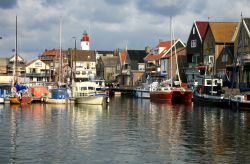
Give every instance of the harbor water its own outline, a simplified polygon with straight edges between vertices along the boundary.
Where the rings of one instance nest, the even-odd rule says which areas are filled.
[[[9,105],[11,104],[0,105],[0,163],[101,163],[105,164],[130,163],[136,164],[149,163],[165,164],[166,163],[249,163],[250,141],[249,137],[250,131],[250,113],[248,112],[205,106],[201,106],[190,103],[185,105],[164,103],[153,103],[146,99],[136,99],[119,96],[111,98],[109,105],[104,106],[96,105],[76,105],[72,104],[66,105],[38,104],[22,105]]]

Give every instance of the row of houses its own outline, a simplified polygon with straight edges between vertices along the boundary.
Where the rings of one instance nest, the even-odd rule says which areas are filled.
[[[87,46],[87,48],[79,50],[75,48],[61,51],[57,49],[45,50],[38,58],[26,64],[20,55],[18,58],[18,69],[19,75],[29,78],[30,82],[55,82],[60,81],[65,82],[80,81],[84,81],[95,78],[103,79],[107,81],[117,81],[122,85],[126,85],[134,86],[146,81],[150,78],[160,80],[164,80],[172,78],[179,78],[184,82],[189,82],[197,76],[202,75],[213,75],[221,77],[231,82],[236,82],[230,84],[245,86],[250,88],[250,45],[249,41],[250,37],[250,18],[242,18],[240,22],[217,22],[195,21],[192,26],[186,45],[181,39],[171,40],[159,40],[158,44],[152,48],[148,47],[142,50],[118,49],[111,51],[98,51],[90,50],[89,45],[89,38],[85,32],[82,40],[81,47]],[[0,59],[0,75],[12,75],[14,56],[8,59]],[[177,76],[179,71],[179,77]]]

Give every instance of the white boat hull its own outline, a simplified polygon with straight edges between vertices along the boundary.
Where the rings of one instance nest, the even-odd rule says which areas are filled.
[[[0,104],[4,104],[5,100],[4,102],[4,98],[0,97]]]
[[[88,96],[84,97],[85,96],[81,97],[76,97],[75,100],[76,104],[84,104],[97,105],[101,105],[105,103],[106,97],[107,96]]]
[[[47,98],[46,100],[45,98],[45,103],[52,104],[67,104],[68,103],[68,99],[57,99]]]

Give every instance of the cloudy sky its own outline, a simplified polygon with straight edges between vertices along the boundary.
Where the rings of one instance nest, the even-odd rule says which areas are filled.
[[[90,35],[91,42],[90,45],[92,50],[113,50],[117,48],[126,48],[126,44],[129,49],[143,49],[147,45],[153,47],[157,45],[159,39],[170,40],[170,16],[172,16],[174,25],[175,37],[180,39],[184,42],[186,42],[190,32],[192,24],[195,20],[200,20],[221,21],[239,21],[241,12],[242,12],[244,17],[250,17],[250,0],[167,0],[0,0],[0,36],[3,38],[0,41],[0,57],[7,57],[12,55],[12,49],[15,48],[15,16],[18,15],[18,52],[28,61],[36,58],[46,49],[59,48],[59,38],[60,16],[62,19],[62,48],[66,49],[74,47],[74,41],[73,36],[77,37],[77,48],[80,48],[80,39],[85,29]]]

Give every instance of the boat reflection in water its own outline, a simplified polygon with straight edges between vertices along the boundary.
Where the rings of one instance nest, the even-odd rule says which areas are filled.
[[[52,163],[84,163],[131,163],[198,163],[202,161],[204,163],[248,163],[250,159],[249,153],[250,149],[249,137],[250,131],[250,112],[236,111],[223,108],[202,106],[195,104],[154,103],[147,99],[134,99],[121,96],[112,98],[108,106],[78,104],[39,104],[15,105],[9,104],[0,109],[0,158],[1,163]]]

